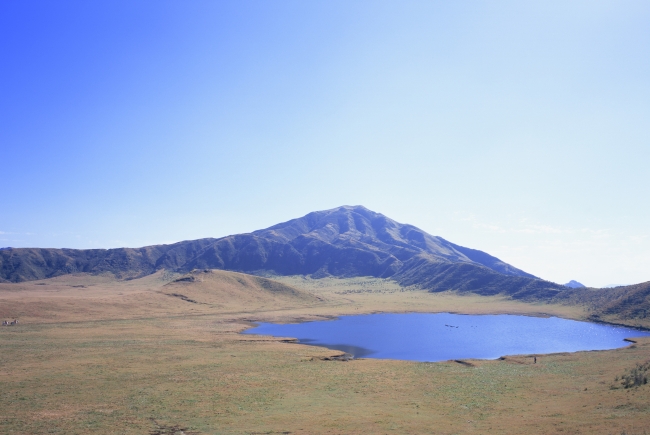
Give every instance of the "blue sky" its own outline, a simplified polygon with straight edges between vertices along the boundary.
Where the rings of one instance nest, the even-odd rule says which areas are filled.
[[[403,2],[361,1],[190,1],[33,2],[23,0],[0,3],[0,161],[3,187],[0,199],[0,246],[93,248],[132,247],[252,231],[317,210],[357,203],[465,246],[484,250],[531,273],[560,283],[575,279],[592,286],[650,281],[650,184],[647,173],[650,151],[650,6],[647,1],[419,1]]]

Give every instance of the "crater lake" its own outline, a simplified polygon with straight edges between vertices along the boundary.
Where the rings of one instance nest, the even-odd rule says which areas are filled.
[[[459,359],[495,359],[505,355],[535,355],[564,352],[614,349],[630,345],[623,339],[650,335],[650,333],[629,328],[551,317],[535,317],[516,315],[468,315],[444,313],[416,313],[394,314],[377,314],[342,316],[333,320],[315,321],[293,324],[260,323],[242,333],[297,338],[299,343],[320,346],[345,352],[357,357],[408,360],[430,362]]]

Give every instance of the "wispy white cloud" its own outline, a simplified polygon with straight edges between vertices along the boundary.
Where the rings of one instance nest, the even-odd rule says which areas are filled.
[[[484,229],[493,232],[500,233],[504,233],[508,231],[508,230],[501,227],[497,225],[491,224],[474,222],[473,225],[474,228]]]
[[[627,238],[628,241],[632,243],[638,244],[647,243],[647,241],[650,236],[650,235],[646,234],[635,234],[633,235],[629,235]]]
[[[650,232],[647,227],[643,228],[599,224],[594,221],[562,224],[560,218],[546,221],[509,213],[490,217],[458,210],[455,214],[456,222],[460,222],[465,231],[457,233],[465,237],[466,245],[481,249],[515,266],[546,279],[561,283],[574,279],[592,286],[601,286],[611,283],[627,283],[648,281],[650,277],[647,266],[650,262]],[[478,241],[475,246],[469,244]]]
[[[517,233],[540,234],[564,234],[573,232],[572,230],[559,228],[548,225],[538,224],[528,224],[518,228],[510,228],[508,231]]]
[[[496,233],[510,233],[533,234],[562,234],[566,235],[571,234],[580,234],[578,233],[588,234],[594,237],[609,237],[612,235],[610,230],[606,229],[582,228],[559,227],[537,222],[531,222],[527,219],[520,219],[518,224],[505,226],[499,225],[489,222],[482,222],[473,216],[461,218],[461,221],[470,222],[473,228],[485,230]]]

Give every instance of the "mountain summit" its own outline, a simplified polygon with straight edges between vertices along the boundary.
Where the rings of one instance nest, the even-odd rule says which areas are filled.
[[[289,257],[300,263],[301,269],[307,267],[306,273],[319,275],[350,276],[365,275],[383,277],[393,276],[410,260],[420,256],[434,262],[452,263],[460,262],[484,266],[496,272],[507,275],[535,278],[534,276],[515,268],[484,252],[463,247],[454,244],[440,237],[432,236],[414,226],[401,224],[379,213],[374,212],[362,206],[343,206],[334,209],[310,213],[306,216],[251,233],[256,238],[272,244],[279,244],[291,246]],[[279,272],[292,265],[296,265],[285,256],[282,264],[277,266]]]
[[[582,288],[587,287],[581,283],[574,280],[572,280],[567,283],[563,285],[566,287],[573,288],[573,289],[578,288]]]
[[[219,269],[253,273],[273,273],[281,275],[310,275],[315,278],[366,276],[392,278],[404,286],[415,285],[434,291],[456,290],[474,292],[487,295],[503,293],[518,298],[543,298],[552,297],[567,287],[541,280],[484,252],[456,245],[440,237],[433,236],[411,225],[402,224],[362,206],[343,206],[331,210],[319,211],[262,230],[215,239],[211,238],[132,249],[88,250],[21,248],[0,251],[0,281],[17,282],[45,278],[77,272],[98,273],[110,272],[121,278],[130,278],[147,275],[161,269],[184,272],[194,269]]]

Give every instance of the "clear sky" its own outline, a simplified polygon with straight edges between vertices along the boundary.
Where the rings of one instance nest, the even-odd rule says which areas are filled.
[[[464,246],[483,250],[531,273],[562,284],[572,278],[592,286],[650,281],[650,4],[647,0],[581,1],[241,1],[52,1],[7,0],[0,3],[0,246],[93,248],[132,247],[252,231],[317,210],[359,204]]]

